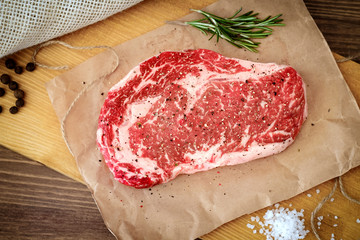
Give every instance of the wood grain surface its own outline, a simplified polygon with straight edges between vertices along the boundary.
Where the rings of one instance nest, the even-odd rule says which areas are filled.
[[[360,1],[346,0],[304,0],[305,3],[312,16],[329,45],[332,51],[346,57],[356,57],[355,61],[360,64]]]
[[[10,73],[26,93],[26,105],[17,115],[10,115],[7,109],[14,103],[14,97],[7,93],[1,100],[4,110],[0,117],[0,156],[0,239],[114,239],[105,226],[88,189],[81,182],[81,177],[78,172],[73,158],[67,150],[60,133],[60,127],[43,84],[62,72],[39,69],[32,73],[25,72],[21,75],[16,75],[4,67],[5,58],[0,60],[0,73]],[[133,38],[164,24],[164,21],[176,19],[187,14],[190,8],[201,8],[215,1],[211,0],[192,1],[158,0],[147,0],[106,20],[64,36],[59,39],[77,46],[94,45],[116,45]],[[360,36],[360,3],[356,1],[342,1],[306,0],[306,5],[333,51],[346,56],[353,56],[359,54],[360,44],[358,40]],[[325,216],[318,234],[324,239],[330,239],[333,232],[336,239],[360,239],[360,225],[355,220],[360,217],[360,207],[348,201],[337,188],[334,197],[334,201],[326,203],[317,216]],[[226,224],[201,238],[206,239],[265,239],[261,236],[253,234],[246,226],[252,216],[262,216],[267,209],[263,209],[250,215],[246,215]],[[306,228],[310,230],[310,214],[320,200],[330,192],[334,182],[332,180],[280,204],[286,208],[291,202],[292,208],[305,209]],[[72,68],[102,50],[84,51],[74,51],[55,46],[47,49],[45,54],[40,52],[38,60],[55,65],[70,63]],[[359,65],[352,61],[338,64],[356,99],[360,103],[360,84]],[[344,183],[350,195],[358,199],[360,198],[360,167],[352,170],[344,176]],[[12,56],[20,64],[24,66],[30,59],[35,47],[20,51]],[[31,160],[39,161],[52,168],[57,169],[62,175],[39,163]],[[121,28],[108,28],[109,24],[121,24]],[[92,38],[100,30],[104,36],[100,38]],[[306,239],[315,239],[314,235],[309,233]],[[319,194],[315,193],[317,189],[321,190]]]

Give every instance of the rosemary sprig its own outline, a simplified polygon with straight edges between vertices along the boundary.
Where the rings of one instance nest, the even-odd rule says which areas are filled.
[[[264,19],[260,19],[256,16],[259,14],[252,11],[239,15],[243,8],[240,8],[234,15],[228,18],[223,18],[205,11],[192,9],[192,11],[202,14],[205,18],[197,20],[184,22],[186,24],[192,26],[198,29],[207,36],[208,33],[212,34],[209,40],[216,36],[217,43],[221,37],[233,45],[240,48],[245,48],[253,52],[259,52],[255,49],[259,46],[260,42],[255,42],[251,39],[257,39],[264,38],[272,34],[273,30],[269,27],[278,26],[283,26],[286,24],[280,23],[284,20],[279,18],[283,15],[281,14],[274,17],[269,16]]]

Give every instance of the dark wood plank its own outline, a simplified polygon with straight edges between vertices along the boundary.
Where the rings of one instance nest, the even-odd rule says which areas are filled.
[[[95,204],[87,187],[41,164],[28,159],[1,146],[0,147],[0,232],[1,239],[111,239],[115,239],[107,229]]]
[[[354,61],[360,63],[360,12],[360,1],[348,0],[304,0],[305,3],[309,11],[328,43],[332,51],[346,57],[353,56],[358,56]]]

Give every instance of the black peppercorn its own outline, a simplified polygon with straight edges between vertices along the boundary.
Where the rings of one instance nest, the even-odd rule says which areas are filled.
[[[24,91],[20,89],[16,89],[14,92],[14,95],[17,99],[24,98]]]
[[[2,106],[0,106],[0,114],[2,111]]]
[[[11,80],[9,75],[7,74],[2,74],[0,78],[1,78],[1,82],[4,84],[9,84],[10,80]]]
[[[33,62],[29,62],[26,66],[26,70],[30,72],[34,71],[36,67],[34,63]]]
[[[23,107],[24,105],[24,100],[20,98],[18,99],[17,99],[15,103],[17,107]]]
[[[23,68],[20,66],[16,66],[15,69],[15,73],[17,74],[21,74],[23,72]]]
[[[9,83],[9,87],[11,90],[15,90],[19,87],[18,86],[17,82],[13,81],[10,81]]]
[[[16,66],[16,62],[12,59],[7,59],[5,62],[5,66],[9,69],[14,69]]]
[[[11,114],[16,114],[18,112],[18,108],[15,106],[14,106],[9,109],[9,110]]]
[[[5,90],[2,88],[0,88],[0,97],[4,95],[5,94]]]

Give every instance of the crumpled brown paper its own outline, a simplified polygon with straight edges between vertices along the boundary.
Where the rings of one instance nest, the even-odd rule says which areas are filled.
[[[94,57],[73,69],[55,78],[46,85],[49,95],[60,121],[76,96],[86,84],[95,81],[76,102],[65,122],[65,131],[70,148],[76,159],[80,172],[92,193],[107,226],[114,235],[121,239],[194,239],[241,215],[249,213],[294,196],[327,180],[343,174],[352,168],[360,165],[360,113],[356,103],[340,72],[324,39],[301,0],[292,1],[280,0],[275,1],[257,0],[245,1],[229,0],[218,2],[205,9],[221,16],[231,16],[242,5],[245,11],[254,10],[261,13],[262,17],[282,13],[286,27],[276,27],[273,35],[261,41],[260,54],[238,49],[225,42],[208,41],[208,37],[189,26],[166,25],[137,38],[115,47],[120,59],[120,64],[116,71],[108,75],[116,62],[111,52],[105,52]],[[261,62],[273,62],[291,65],[301,74],[307,86],[307,97],[309,109],[309,116],[295,142],[286,150],[280,154],[236,166],[224,167],[191,175],[181,175],[171,182],[142,190],[131,188],[116,182],[108,169],[96,147],[96,134],[98,115],[109,88],[127,74],[130,69],[147,58],[167,50],[184,50],[185,49],[208,48],[226,56]],[[185,19],[198,19],[200,15],[190,14]]]

